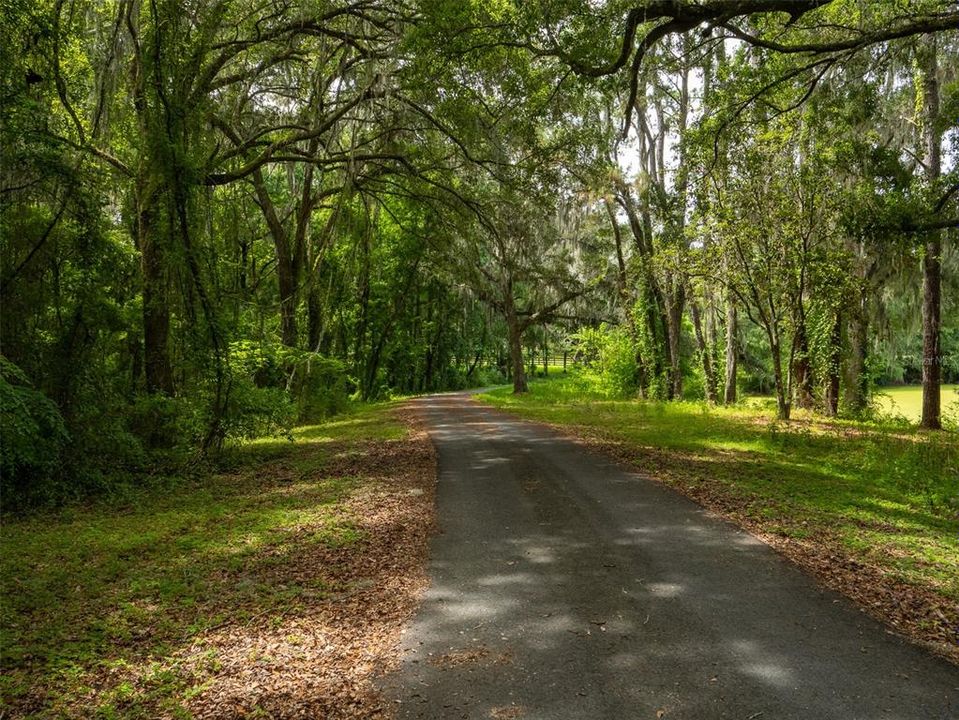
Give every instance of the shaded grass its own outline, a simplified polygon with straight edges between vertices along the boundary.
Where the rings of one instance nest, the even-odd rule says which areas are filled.
[[[574,377],[533,384],[529,395],[513,396],[507,388],[481,395],[480,400],[529,418],[575,428],[581,433],[620,444],[632,462],[648,473],[685,488],[723,494],[770,532],[797,539],[820,535],[838,541],[851,555],[880,568],[890,577],[934,592],[953,601],[959,601],[959,440],[955,433],[928,434],[896,426],[825,421],[806,416],[789,423],[774,422],[768,413],[755,407],[709,408],[703,404],[607,400],[591,392],[588,385]]]
[[[121,683],[105,692],[95,686],[104,671],[144,666],[139,701],[144,707],[161,707],[174,716],[184,713],[180,702],[197,690],[176,673],[171,655],[202,633],[225,622],[240,622],[279,614],[338,590],[324,583],[321,573],[288,577],[298,554],[311,546],[348,548],[364,539],[343,503],[350,493],[362,487],[365,478],[325,471],[347,457],[369,451],[368,440],[384,441],[405,438],[408,430],[381,405],[362,408],[326,423],[297,429],[292,440],[264,439],[234,450],[228,459],[229,471],[184,481],[177,485],[126,494],[122,507],[111,501],[23,518],[6,518],[0,537],[0,578],[3,600],[0,610],[0,643],[3,671],[0,688],[4,708],[27,717],[89,717],[89,705],[74,707],[84,697],[97,692],[97,717],[150,717],[130,701],[132,686]]]

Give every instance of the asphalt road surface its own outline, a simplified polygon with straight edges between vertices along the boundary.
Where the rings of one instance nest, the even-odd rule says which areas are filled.
[[[438,451],[438,532],[432,544],[431,587],[404,638],[402,667],[383,683],[401,718],[457,719],[461,718],[612,719],[870,720],[875,719],[956,720],[959,716],[959,669],[892,635],[837,594],[824,589],[761,542],[677,494],[626,470],[545,428],[478,405],[466,393],[418,399]]]

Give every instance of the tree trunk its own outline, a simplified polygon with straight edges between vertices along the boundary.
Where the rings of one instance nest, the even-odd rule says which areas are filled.
[[[544,369],[544,377],[548,377],[549,369],[549,362],[548,339],[547,327],[548,326],[544,325],[543,330],[543,347]]]
[[[670,399],[682,399],[683,389],[683,380],[681,368],[680,343],[681,338],[682,316],[684,302],[683,293],[681,288],[674,290],[667,315],[668,346],[670,367],[670,382],[669,395]]]
[[[651,357],[644,358],[637,353],[637,360],[640,365],[640,385],[643,396],[650,396],[651,374],[655,380],[654,395],[660,398],[671,396],[671,378],[666,377],[666,387],[662,384],[669,360],[669,302],[653,271],[652,222],[648,210],[643,210],[642,215],[638,212],[628,188],[621,186],[617,197],[627,216],[637,255],[642,260],[640,280],[640,294],[645,312],[645,317],[634,316],[633,321],[636,327],[637,341],[640,335],[640,322],[644,322],[651,349]]]
[[[923,337],[923,354],[922,377],[923,394],[921,427],[934,430],[941,429],[941,400],[940,396],[941,374],[940,336],[941,324],[941,271],[942,241],[940,232],[931,232],[925,244],[922,267],[923,275],[922,323]],[[937,75],[937,52],[935,35],[928,35],[923,39],[924,45],[920,52],[920,66],[922,75],[924,164],[926,176],[930,183],[935,183],[941,175],[941,138],[937,125],[939,118],[939,87]]]
[[[629,279],[625,256],[623,248],[622,233],[611,201],[607,198],[604,203],[614,235],[615,247],[618,270],[616,278],[617,290],[620,301],[622,314],[626,322],[627,330],[633,345],[637,345],[638,336]],[[637,349],[637,364],[642,367],[642,359]]]
[[[173,394],[174,386],[169,347],[170,318],[167,288],[168,279],[164,272],[165,260],[157,231],[157,196],[159,189],[155,174],[151,177],[152,161],[149,145],[141,156],[141,169],[137,175],[134,189],[136,206],[136,246],[139,251],[143,286],[143,356],[146,392]],[[147,56],[139,51],[132,54],[130,63],[131,93],[140,136],[145,139],[151,137],[152,119],[149,114],[151,106],[147,99],[144,66]],[[129,30],[135,39],[139,30],[130,24]]]
[[[679,99],[677,111],[676,130],[678,142],[676,148],[678,162],[674,180],[678,203],[675,220],[678,231],[675,241],[683,253],[688,249],[688,241],[685,236],[686,214],[688,204],[689,168],[687,161],[687,128],[690,103],[689,80],[691,69],[690,59],[692,52],[692,44],[688,35],[682,35],[683,52],[681,56]],[[676,272],[669,273],[672,287],[670,311],[669,346],[672,381],[672,394],[674,399],[683,399],[683,381],[681,363],[681,344],[682,320],[686,296],[687,278],[681,262]],[[666,133],[660,132],[660,144],[664,141]],[[662,146],[660,146],[660,160],[665,158]],[[662,177],[659,183],[665,188],[665,183]],[[664,169],[664,162],[659,169]],[[657,113],[660,107],[657,102]]]
[[[713,391],[716,396],[718,402],[719,387],[717,347],[717,322],[715,298],[711,287],[707,285],[704,288],[705,293],[704,298],[705,328],[705,342],[708,349],[710,362],[713,369]]]
[[[724,403],[729,406],[737,401],[737,362],[738,358],[737,347],[738,320],[736,307],[731,297],[727,300],[726,317],[726,350]]]
[[[257,170],[251,175],[258,203],[266,221],[274,247],[276,261],[280,310],[281,342],[288,347],[295,347],[297,343],[296,310],[296,294],[298,281],[296,265],[289,244],[288,234],[277,214],[276,209],[270,196],[261,170]]]
[[[155,209],[151,200],[141,196],[138,200],[137,223],[137,243],[141,256],[141,267],[143,279],[143,319],[145,380],[147,393],[163,393],[173,396],[174,386],[169,346],[170,316],[162,254],[155,227]]]
[[[522,344],[522,328],[518,317],[510,299],[507,300],[506,318],[508,330],[514,394],[529,392],[524,363]]]
[[[941,259],[942,247],[941,238],[938,233],[925,244],[923,264],[923,298],[922,311],[923,333],[923,357],[922,376],[923,394],[921,427],[936,430],[941,429],[941,399],[940,395],[941,379],[940,330],[941,324],[940,312],[941,308]]]
[[[142,343],[140,336],[133,332],[128,332],[126,338],[130,362],[130,395],[135,395],[141,386],[141,380],[143,373]]]
[[[308,349],[313,352],[319,352],[322,338],[322,316],[320,296],[319,291],[314,282],[310,287],[308,293],[307,302],[308,338],[309,345]]]
[[[779,341],[769,332],[770,347],[772,355],[777,405],[777,418],[781,420],[788,420],[790,417],[790,412],[791,408],[790,404],[789,391],[784,375],[781,354],[781,347]]]
[[[842,314],[837,312],[831,336],[831,355],[829,364],[825,406],[827,415],[835,417],[838,413],[840,385],[840,375],[842,336]]]
[[[282,343],[289,347],[297,346],[298,334],[296,320],[296,281],[291,262],[281,261],[278,253],[277,271],[280,300],[281,337]]]
[[[367,230],[360,245],[361,257],[360,266],[357,280],[358,300],[358,320],[356,334],[354,339],[353,362],[359,373],[364,364],[363,359],[365,352],[367,331],[369,323],[370,280],[370,260],[369,235]],[[420,292],[418,288],[416,293],[417,307],[417,317],[419,313]]]
[[[694,330],[704,372],[705,398],[709,404],[715,405],[717,401],[716,384],[716,378],[712,362],[711,353],[703,331],[700,309],[695,299],[691,299],[689,304]]]
[[[866,291],[862,291],[857,306],[849,319],[849,341],[850,351],[847,369],[847,378],[845,396],[845,403],[849,412],[855,415],[863,412],[868,404],[868,380],[866,369],[868,342],[868,330],[867,297]]]
[[[793,363],[793,372],[796,383],[796,406],[805,409],[811,409],[814,405],[814,397],[812,379],[812,369],[809,357],[809,345],[804,320],[801,320],[796,329],[795,341],[798,352]]]

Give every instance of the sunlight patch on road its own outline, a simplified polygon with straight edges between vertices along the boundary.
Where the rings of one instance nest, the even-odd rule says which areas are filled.
[[[677,597],[683,593],[685,589],[682,585],[674,583],[650,583],[645,586],[650,593],[659,598],[672,598]]]

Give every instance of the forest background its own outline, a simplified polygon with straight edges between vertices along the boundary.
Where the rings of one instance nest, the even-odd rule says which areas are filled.
[[[877,417],[880,387],[923,383],[920,425],[931,430],[956,423],[953,389],[939,386],[959,381],[959,299],[955,241],[959,202],[959,71],[956,3],[936,0],[670,3],[546,1],[532,3],[352,0],[281,0],[259,3],[222,0],[12,0],[3,4],[0,377],[3,429],[2,485],[5,509],[62,503],[195,468],[241,442],[335,414],[353,402],[508,382],[524,393],[528,376],[577,367],[584,387],[607,397],[733,405],[747,396],[770,396],[782,421],[799,411],[864,420]]]

